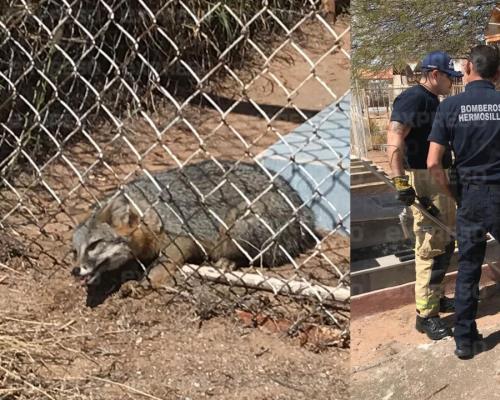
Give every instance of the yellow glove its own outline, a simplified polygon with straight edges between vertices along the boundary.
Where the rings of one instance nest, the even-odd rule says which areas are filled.
[[[401,201],[407,206],[412,205],[415,201],[416,193],[413,187],[409,183],[409,176],[396,176],[392,180],[397,191],[398,192],[396,198]]]

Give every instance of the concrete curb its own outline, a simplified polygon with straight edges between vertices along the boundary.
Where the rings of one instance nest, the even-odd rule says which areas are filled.
[[[355,319],[399,308],[414,302],[414,291],[415,281],[410,283],[383,289],[351,297],[351,318]],[[496,275],[496,271],[487,264],[482,266],[482,274],[480,283],[483,296],[487,292],[497,289],[498,280],[495,280]],[[456,271],[446,274],[445,281],[445,293],[453,293],[455,285],[457,272]]]

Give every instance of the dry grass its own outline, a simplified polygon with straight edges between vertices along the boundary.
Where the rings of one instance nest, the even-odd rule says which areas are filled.
[[[110,385],[120,389],[129,398],[133,395],[137,395],[141,398],[146,398],[160,400],[159,398],[125,384],[114,381],[105,377],[86,375],[70,377],[59,377],[56,369],[63,370],[77,355],[93,360],[78,348],[72,348],[69,342],[75,339],[75,335],[69,335],[67,329],[75,320],[71,320],[61,325],[30,320],[23,320],[7,317],[0,314],[0,399],[87,399],[96,398],[92,394],[99,386]]]
[[[0,315],[0,388],[0,399],[27,399],[32,398],[53,399],[65,396],[71,399],[70,392],[76,390],[77,384],[66,381],[50,378],[51,370],[48,364],[55,363],[62,366],[69,361],[55,355],[64,345],[64,327],[54,327],[53,324],[26,320],[17,320]],[[15,334],[11,334],[14,329]]]

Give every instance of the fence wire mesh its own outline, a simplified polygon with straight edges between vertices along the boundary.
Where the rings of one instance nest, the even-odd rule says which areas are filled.
[[[354,154],[359,157],[366,157],[367,152],[374,149],[381,149],[385,148],[387,129],[394,101],[398,95],[411,86],[411,84],[402,85],[398,84],[394,84],[389,80],[364,80],[354,83],[353,100],[353,107],[351,107],[351,118],[353,122],[353,128],[351,138],[351,147]],[[451,95],[455,95],[463,91],[464,87],[462,83],[452,85]],[[414,84],[418,83],[418,78],[413,77]]]
[[[72,315],[85,305],[113,308],[113,301],[147,302],[161,297],[166,313],[182,310],[202,322],[216,316],[236,315],[245,324],[259,326],[271,321],[287,334],[317,349],[348,346],[349,253],[347,216],[325,190],[348,173],[348,155],[335,150],[330,139],[336,135],[323,127],[333,117],[347,112],[337,105],[349,94],[349,22],[335,15],[335,2],[325,1],[120,1],[11,1],[0,3],[0,285],[6,288],[0,302],[18,299],[14,314],[4,313],[2,320],[16,321],[19,332],[28,319],[45,329],[51,316]],[[15,394],[70,398],[70,382],[22,383],[22,369],[8,369],[16,351],[0,342],[0,375]],[[316,205],[335,221],[324,227],[316,216]],[[271,147],[281,153],[280,163],[265,154]],[[306,191],[291,182],[298,176],[305,181]],[[307,134],[290,135],[300,125],[307,127]],[[36,340],[27,330],[26,344]],[[27,345],[25,355],[37,352]],[[20,300],[28,292],[32,302]],[[70,320],[61,330],[72,329]],[[325,109],[321,118],[310,118]]]

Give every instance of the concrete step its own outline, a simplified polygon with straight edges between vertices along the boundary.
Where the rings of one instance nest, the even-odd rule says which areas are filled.
[[[366,170],[365,166],[360,164],[361,165],[351,165],[350,170],[352,171],[350,172],[355,172],[366,171]]]
[[[381,182],[381,180],[375,175],[370,171],[365,171],[353,172],[351,169],[351,185],[358,185],[372,183],[377,182]]]
[[[356,172],[369,171],[369,169],[364,165],[359,164],[361,165],[350,166],[350,171],[352,172]],[[376,166],[372,164],[369,164],[373,167],[376,168]]]
[[[359,160],[353,160],[351,159],[350,163],[351,167],[363,167],[366,162],[362,162],[362,161],[358,159]],[[373,165],[372,161],[368,162],[371,165]]]
[[[389,187],[386,183],[380,181],[376,182],[359,184],[351,184],[351,196],[362,195],[367,195],[379,193],[383,193],[393,191],[393,189]]]
[[[355,295],[405,284],[415,280],[415,260],[401,261],[394,255],[390,255],[374,259],[360,260],[351,263],[351,295]],[[498,260],[500,256],[500,244],[493,239],[488,239],[487,244],[485,258],[483,264],[489,264]],[[458,266],[458,250],[455,248],[455,252],[451,259],[448,272],[456,271]]]
[[[351,250],[376,246],[387,244],[395,244],[405,240],[398,216],[393,218],[379,219],[375,219],[371,221],[351,221]]]

